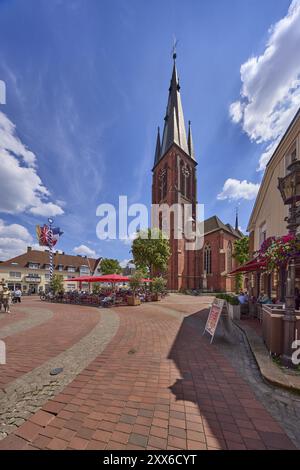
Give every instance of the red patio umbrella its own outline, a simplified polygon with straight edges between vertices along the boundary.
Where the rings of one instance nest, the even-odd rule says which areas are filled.
[[[108,274],[110,275],[96,276],[84,276],[67,279],[63,280],[68,282],[72,281],[85,282],[108,282],[112,283],[123,282],[129,281],[129,277],[116,274]]]

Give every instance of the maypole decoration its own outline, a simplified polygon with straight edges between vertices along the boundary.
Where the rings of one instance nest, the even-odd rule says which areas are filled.
[[[58,242],[59,238],[63,233],[59,227],[53,227],[53,219],[49,218],[48,221],[48,225],[44,224],[41,228],[40,224],[36,226],[36,232],[38,241],[40,246],[45,246],[49,248],[49,260],[50,270],[49,268],[50,276],[50,283],[52,282],[54,269],[53,266],[53,248],[56,244]]]

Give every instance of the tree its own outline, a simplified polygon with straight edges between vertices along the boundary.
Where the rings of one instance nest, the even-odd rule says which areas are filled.
[[[233,258],[235,258],[239,265],[242,265],[249,261],[249,238],[248,236],[244,236],[234,242],[234,247]],[[242,287],[242,274],[236,274],[235,279],[236,288],[236,292],[240,291]]]
[[[249,261],[249,238],[248,236],[244,236],[234,242],[234,249],[233,256],[237,261],[240,265],[242,265]]]
[[[143,273],[139,271],[136,271],[135,274],[132,275],[129,281],[130,287],[133,292],[134,297],[136,292],[141,286],[142,284]]]
[[[122,269],[117,259],[113,259],[105,258],[103,259],[102,259],[100,267],[102,274],[106,275],[111,274],[120,274],[122,273]]]
[[[101,288],[99,284],[98,283],[94,283],[92,289],[92,293],[96,295],[100,294],[101,290]]]
[[[154,277],[152,281],[152,288],[153,292],[161,294],[165,291],[166,287],[166,280],[162,277]]]
[[[131,251],[134,259],[134,263],[139,270],[147,270],[147,274],[150,275],[157,272],[165,273],[167,269],[169,260],[171,253],[170,245],[169,241],[160,230],[154,230],[148,229],[139,232],[137,238],[133,240]]]
[[[61,292],[64,292],[64,287],[63,276],[58,274],[54,274],[51,283],[50,281],[50,285],[51,291],[55,294],[57,294]]]

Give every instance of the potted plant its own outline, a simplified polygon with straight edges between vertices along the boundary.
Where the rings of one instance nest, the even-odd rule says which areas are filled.
[[[131,277],[129,282],[132,293],[132,295],[128,295],[127,298],[127,304],[130,306],[136,306],[141,304],[141,302],[139,298],[136,294],[138,289],[140,288],[142,281],[142,273],[141,273],[137,271],[132,277]]]
[[[152,299],[153,301],[157,301],[161,299],[161,295],[165,290],[166,284],[166,280],[162,277],[156,277],[154,278],[153,278],[151,286],[152,288]]]
[[[215,297],[225,300],[225,301],[229,316],[232,320],[239,320],[240,318],[241,313],[240,308],[240,304],[238,299],[236,296],[229,294],[219,294]]]

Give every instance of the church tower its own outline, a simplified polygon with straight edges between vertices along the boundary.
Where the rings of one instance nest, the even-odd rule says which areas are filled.
[[[190,121],[188,127],[188,136],[186,130],[180,94],[180,88],[176,64],[176,56],[174,52],[173,57],[174,62],[165,118],[162,140],[158,129],[153,170],[152,199],[152,204],[167,204],[171,206],[175,204],[191,204],[193,218],[195,221],[197,200],[196,189],[196,164]],[[172,290],[178,290],[182,288],[192,289],[197,287],[197,262],[196,251],[187,251],[184,233],[182,239],[174,239],[174,218],[171,217],[170,243],[171,247],[171,256],[168,269],[168,288]]]

